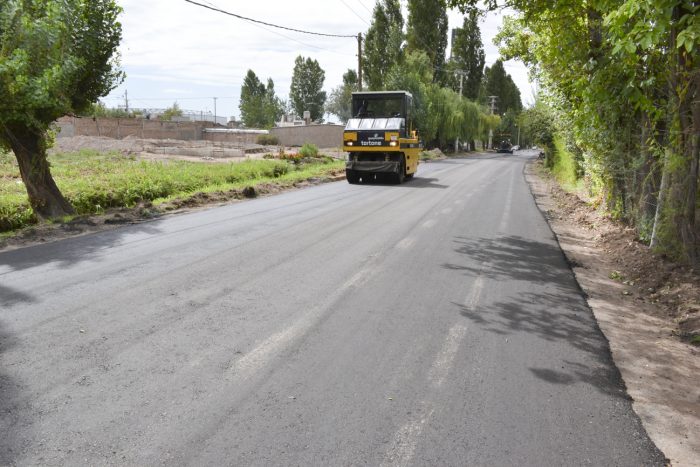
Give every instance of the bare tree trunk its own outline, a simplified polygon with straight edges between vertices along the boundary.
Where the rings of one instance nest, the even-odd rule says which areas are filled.
[[[72,206],[63,196],[54,181],[50,172],[50,167],[46,155],[46,134],[40,131],[23,128],[14,128],[4,127],[4,131],[17,160],[21,176],[26,188],[30,204],[38,218],[43,219],[55,218],[74,213]]]

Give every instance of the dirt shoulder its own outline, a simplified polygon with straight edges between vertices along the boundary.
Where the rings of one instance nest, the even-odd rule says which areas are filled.
[[[633,231],[605,217],[576,196],[563,191],[537,160],[527,165],[525,175],[537,204],[547,219],[571,265],[602,331],[608,339],[614,360],[622,375],[635,409],[651,438],[670,460],[673,466],[700,466],[700,347],[687,343],[700,326],[700,277],[696,271],[676,265],[654,254],[643,244],[637,241]]]

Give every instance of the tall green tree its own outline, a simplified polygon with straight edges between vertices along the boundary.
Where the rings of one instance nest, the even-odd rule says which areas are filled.
[[[407,49],[411,51],[422,50],[427,54],[434,70],[434,81],[439,82],[444,78],[445,55],[448,39],[448,25],[447,8],[445,0],[408,0]]]
[[[305,58],[299,55],[295,61],[290,91],[290,100],[293,108],[297,115],[302,116],[304,111],[310,111],[312,121],[318,121],[322,119],[326,97],[326,92],[322,90],[325,77],[325,73],[317,61],[310,58]]]
[[[485,71],[484,90],[485,96],[496,96],[496,105],[497,113],[502,115],[511,110],[517,113],[522,110],[522,103],[519,90],[512,78],[505,70],[502,60],[497,60],[491,68],[487,67]]]
[[[405,36],[403,30],[404,23],[399,0],[378,0],[374,8],[372,21],[365,37],[362,62],[363,78],[370,90],[384,90],[386,75],[393,64],[400,62],[402,55],[402,45]]]
[[[18,162],[21,177],[26,187],[30,204],[38,218],[51,218],[73,213],[73,208],[61,193],[52,177],[45,152],[52,142],[48,131],[51,124],[62,115],[84,111],[100,97],[105,96],[123,80],[123,74],[119,71],[116,51],[121,39],[121,24],[117,21],[121,8],[112,0],[3,0],[0,4],[0,145],[12,150]]]
[[[280,98],[276,96],[273,79],[268,78],[267,85],[265,91],[264,105],[265,113],[265,127],[268,128],[274,126],[275,122],[279,121],[284,111],[284,104]]]
[[[326,111],[335,115],[344,123],[352,117],[352,107],[351,103],[352,97],[352,92],[357,89],[358,79],[357,73],[354,69],[349,69],[343,75],[343,84],[337,87],[332,90],[326,106]]]
[[[464,19],[462,27],[457,29],[454,36],[454,42],[452,45],[451,64],[456,73],[462,75],[462,95],[474,101],[479,97],[479,93],[484,76],[485,55],[482,41],[480,28],[478,23],[480,16],[477,12],[470,12]],[[454,89],[458,90],[459,77],[456,78]]]
[[[271,128],[280,117],[283,111],[283,106],[280,100],[275,94],[274,87],[274,82],[269,78],[266,87],[252,70],[248,70],[242,85],[239,106],[242,121],[247,127],[256,128]]]

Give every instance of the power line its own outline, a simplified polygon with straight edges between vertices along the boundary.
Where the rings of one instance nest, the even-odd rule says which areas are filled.
[[[321,50],[339,55],[350,56],[350,54],[335,51],[335,50],[328,49],[303,42],[286,35],[279,32],[263,26],[258,24],[253,23],[253,26],[257,27],[270,33],[277,35],[286,39],[300,44],[306,47],[313,48],[319,50]],[[349,36],[354,38],[357,36]]]
[[[361,16],[349,5],[343,0],[340,0],[350,11],[362,21],[369,26],[369,23]]]
[[[321,33],[303,30],[293,28],[274,24],[250,18],[207,5],[191,0],[184,0],[184,1],[204,8],[247,21],[260,24],[267,26],[286,30],[300,33],[327,37],[350,38],[355,38],[357,35],[342,35]]]
[[[161,98],[139,97],[131,97],[130,100],[135,101],[170,101],[191,100],[195,100],[212,99],[212,96],[205,96],[201,97],[177,97]],[[123,100],[125,97],[104,97],[99,100]],[[236,99],[239,97],[233,96],[228,96],[224,97],[217,97],[217,99]]]
[[[372,11],[366,6],[362,0],[358,0],[358,1],[362,6],[365,10],[367,10],[371,15],[372,13]]]

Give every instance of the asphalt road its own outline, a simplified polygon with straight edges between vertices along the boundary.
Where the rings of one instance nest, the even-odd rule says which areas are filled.
[[[608,349],[550,229],[536,207],[522,174],[527,155],[490,155],[422,164],[415,179],[402,185],[351,185],[339,182],[0,254],[0,464],[33,465],[432,465],[546,466],[551,465],[663,465],[663,456],[652,444],[635,414]]]

